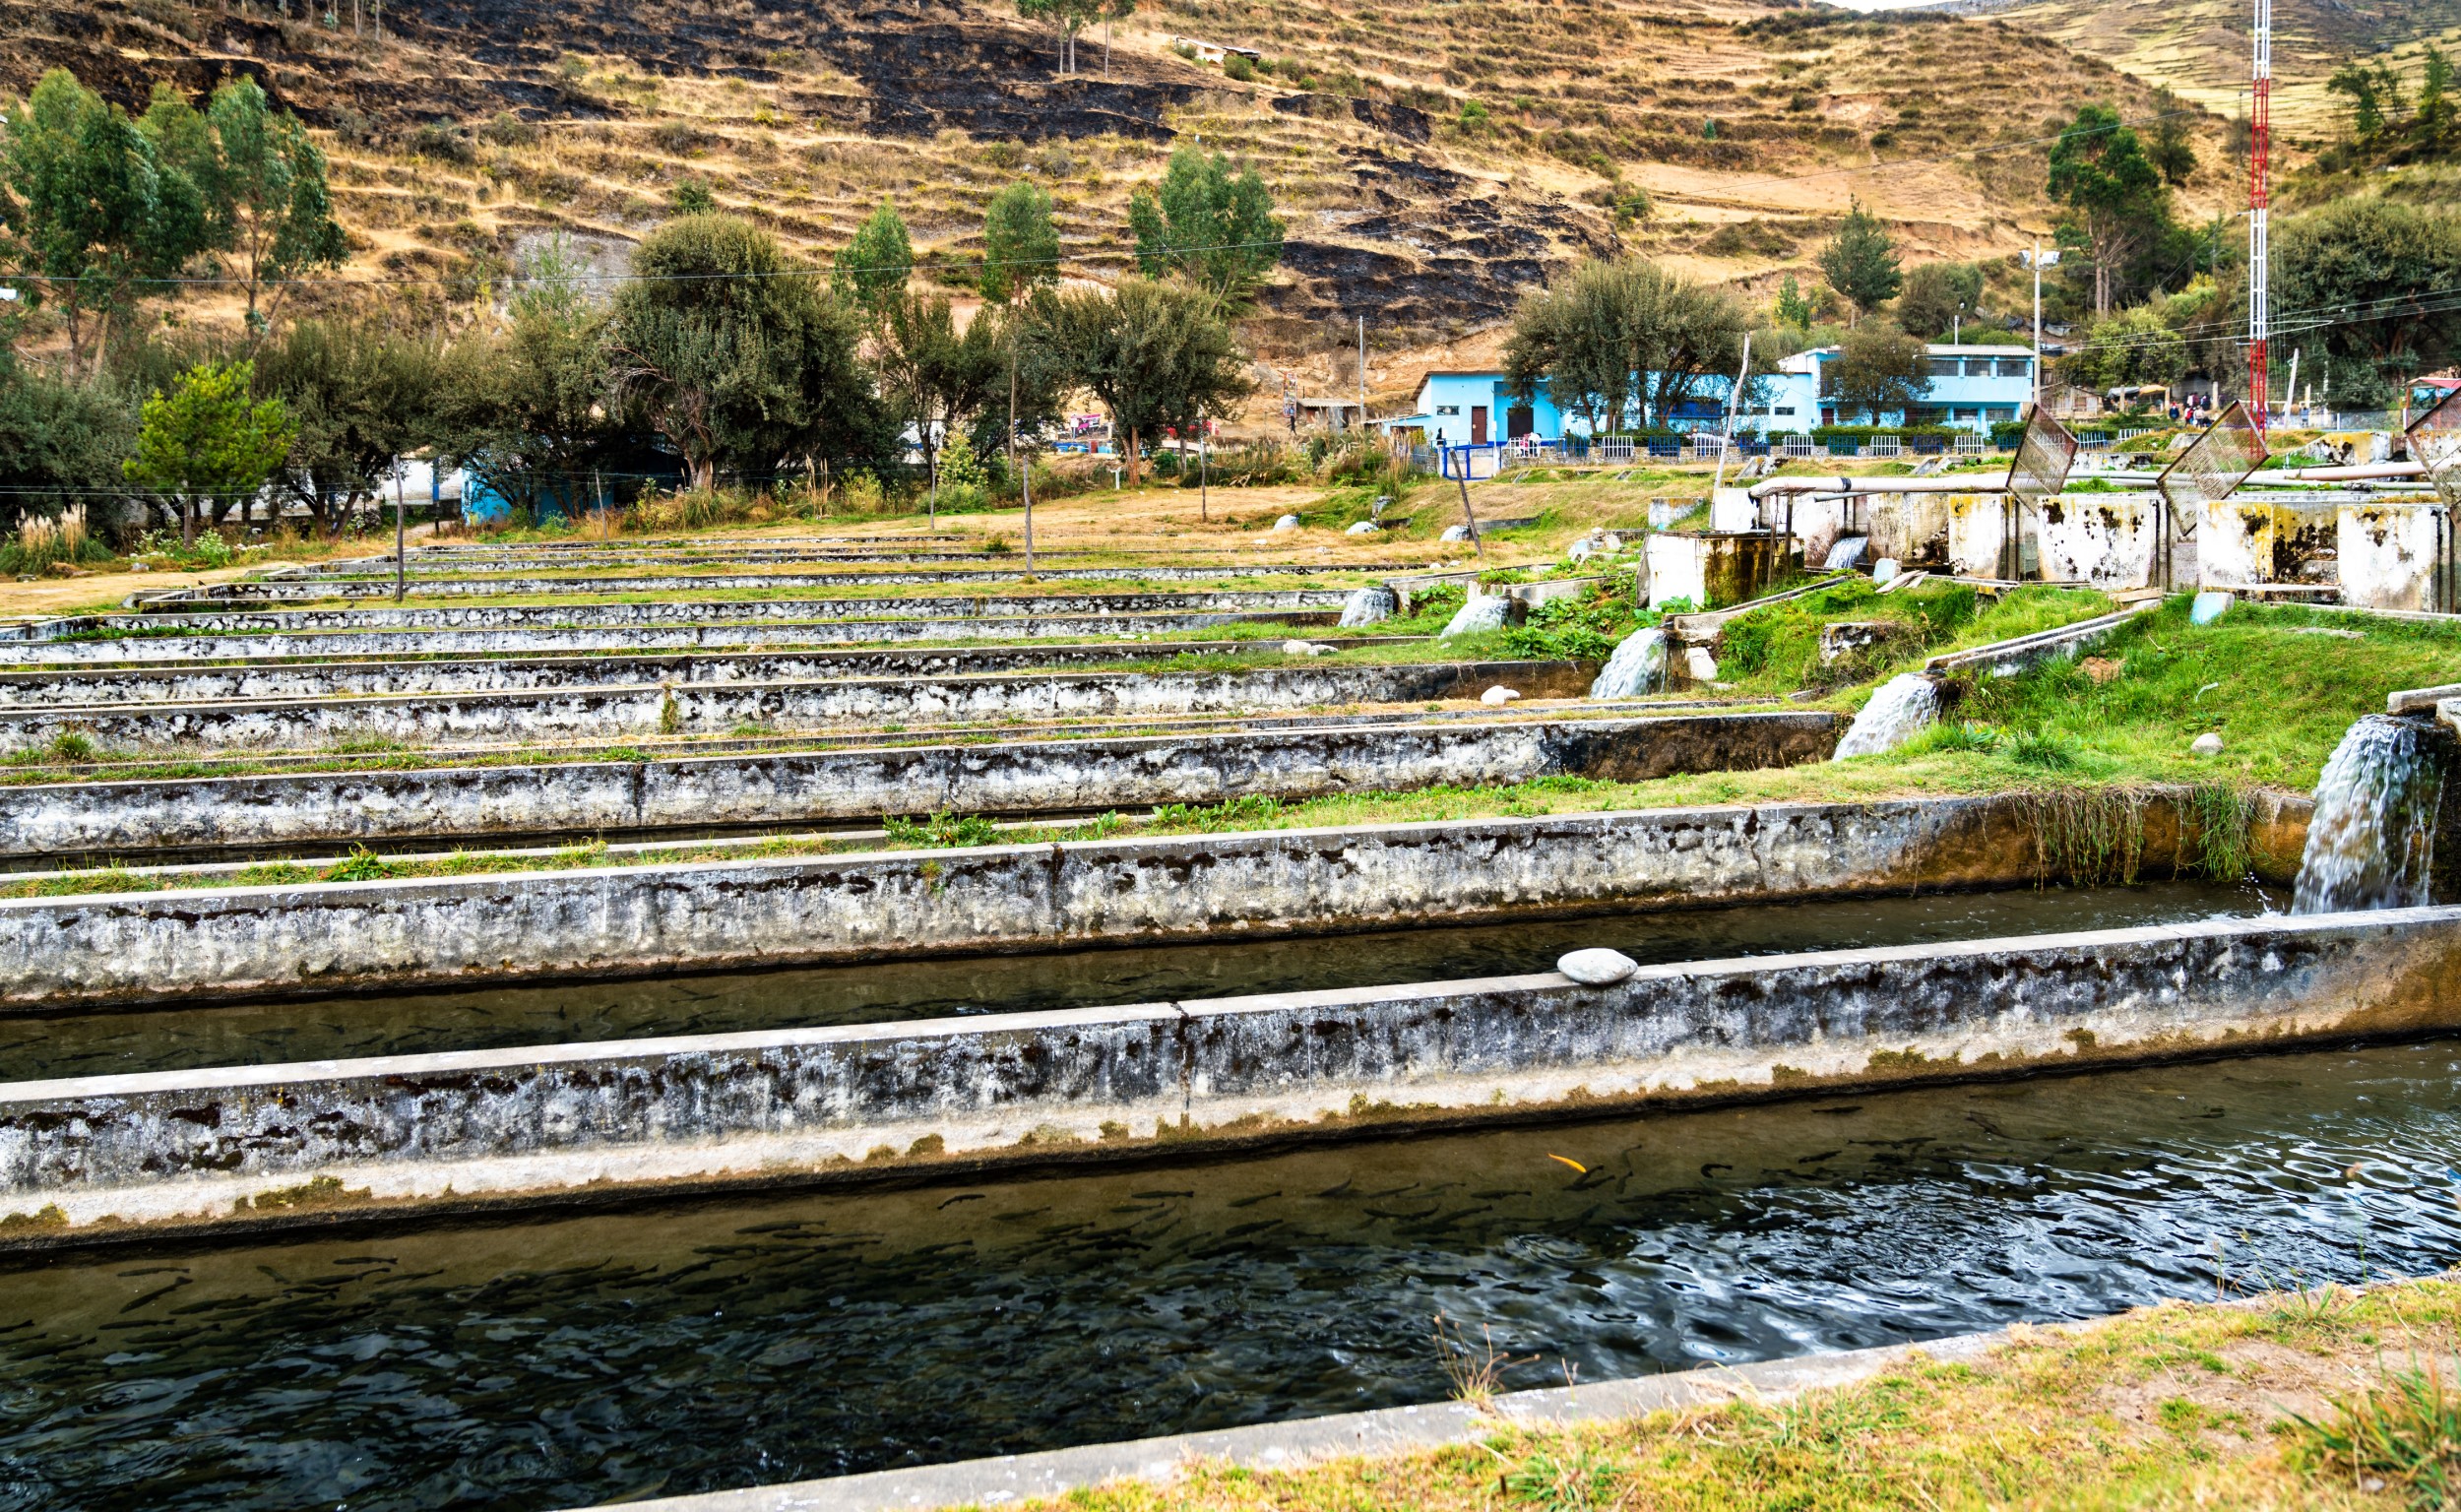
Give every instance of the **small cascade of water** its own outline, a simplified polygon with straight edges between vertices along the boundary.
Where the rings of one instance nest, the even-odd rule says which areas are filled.
[[[2431,724],[2371,714],[2351,724],[2326,766],[2314,794],[2314,808],[2296,884],[2293,913],[2309,914],[2429,905],[2436,827],[2447,772],[2449,739]]]
[[[1845,736],[1840,741],[1831,759],[1835,761],[1890,751],[1938,720],[1939,700],[1935,684],[1923,674],[1910,672],[1898,675],[1882,686],[1857,715]]]
[[[1661,689],[1664,685],[1668,660],[1667,638],[1663,629],[1652,627],[1636,631],[1619,643],[1592,685],[1588,696],[1598,699],[1638,697]]]
[[[1868,536],[1849,536],[1838,538],[1831,547],[1823,564],[1824,570],[1833,571],[1851,568],[1861,561],[1868,544]]]
[[[1474,593],[1439,634],[1439,640],[1502,629],[1506,622],[1509,599],[1502,596],[1487,596]]]
[[[1338,625],[1345,627],[1359,627],[1383,621],[1398,610],[1398,597],[1391,588],[1380,586],[1369,586],[1354,591],[1346,603]]]

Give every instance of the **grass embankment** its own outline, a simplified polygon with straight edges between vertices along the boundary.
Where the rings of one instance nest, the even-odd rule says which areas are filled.
[[[2370,1290],[2280,1293],[2238,1305],[2165,1305],[2075,1328],[2014,1330],[2008,1343],[1974,1363],[1911,1362],[1857,1385],[1557,1429],[1503,1429],[1481,1443],[1378,1459],[1345,1459],[1306,1469],[1263,1472],[1198,1462],[1170,1483],[1121,1482],[1027,1506],[1102,1512],[1348,1512],[1376,1507],[1447,1512],[1732,1509],[1735,1512],[1855,1512],[1859,1509],[2303,1508],[2433,1509],[2461,1494],[2461,1285],[2441,1278]]]

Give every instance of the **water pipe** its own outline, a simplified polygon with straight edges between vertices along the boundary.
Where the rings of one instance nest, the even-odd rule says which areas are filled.
[[[2418,477],[2428,474],[2424,464],[2413,461],[2278,470],[2248,474],[2245,483],[2257,483],[2271,481],[2333,481]]]

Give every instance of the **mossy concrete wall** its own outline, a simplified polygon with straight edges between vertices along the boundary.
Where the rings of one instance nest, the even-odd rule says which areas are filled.
[[[0,1236],[22,1241],[353,1212],[596,1197],[764,1181],[822,1180],[1199,1151],[1256,1141],[1555,1116],[1651,1103],[1745,1099],[2461,1027],[2461,909],[2254,919],[1646,968],[1621,983],[1585,988],[1555,974],[1009,1016],[93,1078],[0,1088]]]
[[[348,630],[418,629],[493,629],[552,626],[634,627],[885,618],[967,619],[1027,615],[1081,616],[1341,608],[1349,593],[1339,589],[1273,589],[1183,593],[1080,593],[768,599],[668,599],[615,602],[360,607],[343,605],[277,609],[221,608],[202,602],[182,612],[93,616],[55,621],[56,635],[102,631],[230,635]],[[583,591],[565,583],[558,592]]]
[[[1015,583],[1030,576],[1021,564],[990,567],[980,552],[938,555],[878,556],[858,554],[774,558],[781,565],[801,561],[849,563],[969,562],[974,568],[903,571],[889,565],[866,571],[614,572],[609,567],[662,566],[687,570],[691,564],[635,558],[614,563],[516,559],[436,567],[413,565],[406,575],[412,592],[425,598],[592,593],[694,592],[751,589],[801,590],[900,585]],[[203,601],[310,599],[333,597],[369,598],[390,597],[395,589],[391,567],[352,564],[346,569],[313,570],[299,576],[221,585],[186,595]],[[1037,581],[1170,583],[1362,572],[1357,567],[1245,566],[1057,568],[1039,565],[1032,575]]]
[[[1003,617],[835,619],[783,622],[637,624],[546,623],[526,627],[450,629],[429,628],[187,633],[175,627],[126,634],[108,620],[48,622],[82,627],[49,640],[0,641],[0,664],[19,666],[95,666],[285,659],[515,656],[603,652],[626,656],[663,651],[952,641],[1057,640],[1104,636],[1116,638],[1122,657],[1139,654],[1138,641],[1202,633],[1244,624],[1316,627],[1336,625],[1339,610],[1317,610],[1073,615],[1025,614]]]
[[[1773,804],[1221,834],[477,876],[0,900],[0,1010],[24,1011],[446,984],[482,984],[713,969],[1270,936],[1654,907],[2027,884],[2061,874],[2057,850],[2045,850],[2055,811],[2021,795],[1846,804]],[[2159,876],[2183,855],[2179,806],[2158,800],[2145,805],[2142,867]]]
[[[813,823],[899,814],[1091,811],[1168,803],[1210,804],[1249,794],[1289,797],[1515,782],[1556,774],[1634,782],[1677,773],[1770,767],[1822,759],[1834,748],[1841,721],[1825,712],[1428,724],[859,749],[640,762],[585,762],[403,772],[298,773],[218,779],[82,783],[0,788],[0,855],[56,856],[328,843],[589,835]]]
[[[794,682],[829,678],[930,677],[1115,664],[1138,658],[1182,655],[1246,657],[1279,654],[1279,640],[1178,642],[1156,650],[1112,641],[1054,646],[1021,645],[957,648],[796,648],[656,656],[570,656],[529,659],[413,660],[291,662],[257,661],[218,665],[64,667],[0,673],[0,708],[348,697],[423,693],[479,693],[636,684]],[[1414,637],[1345,638],[1343,648],[1408,644]]]
[[[788,682],[603,685],[507,692],[242,702],[0,709],[0,751],[32,750],[71,730],[110,747],[311,748],[346,739],[379,738],[412,743],[445,740],[605,739],[663,733],[722,733],[745,724],[782,729],[806,729],[854,723],[1170,715],[1476,699],[1486,687],[1506,683],[1529,697],[1581,695],[1588,681],[1576,662],[1490,662],[1303,663],[1223,672],[1091,672]]]

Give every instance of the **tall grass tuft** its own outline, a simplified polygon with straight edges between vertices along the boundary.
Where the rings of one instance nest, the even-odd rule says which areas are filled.
[[[2328,1400],[2330,1411],[2322,1423],[2298,1414],[2292,1417],[2309,1451],[2328,1468],[2347,1474],[2356,1488],[2372,1491],[2371,1480],[2399,1487],[2415,1509],[2461,1506],[2461,1387],[2431,1355],[2425,1364],[2388,1371],[2380,1382]]]

